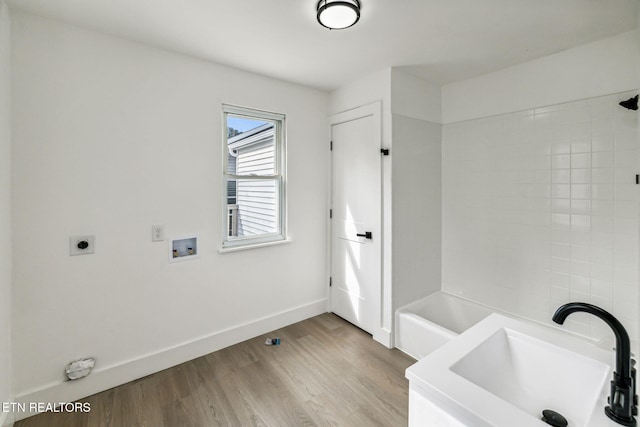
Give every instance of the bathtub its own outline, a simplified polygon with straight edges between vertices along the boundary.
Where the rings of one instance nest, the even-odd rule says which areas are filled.
[[[397,348],[418,360],[424,357],[497,310],[478,304],[444,292],[440,291],[402,307],[396,311],[395,342]]]

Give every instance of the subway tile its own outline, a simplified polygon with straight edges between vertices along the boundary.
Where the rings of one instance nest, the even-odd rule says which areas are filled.
[[[552,252],[551,252],[553,257],[565,258],[567,259],[571,258],[571,246],[567,244],[556,243],[552,243]]]
[[[616,167],[614,174],[614,182],[624,184],[635,184],[636,175],[639,171],[638,168],[632,167],[628,168]]]
[[[591,210],[591,201],[589,200],[584,200],[572,199],[571,202],[571,212],[575,214],[580,214],[589,215]]]
[[[614,220],[612,216],[605,216],[595,215],[591,217],[591,230],[595,232],[612,233],[614,230]]]
[[[622,114],[616,104],[620,94],[444,126],[443,167],[445,206],[448,217],[456,218],[457,233],[452,244],[466,247],[458,257],[468,265],[468,273],[457,273],[452,283],[477,282],[474,290],[458,285],[469,296],[483,302],[510,309],[517,314],[549,321],[550,314],[560,305],[571,300],[583,300],[613,310],[615,286],[619,294],[631,286],[637,294],[631,300],[618,297],[616,309],[621,305],[626,318],[638,318],[638,276],[640,253],[639,235],[640,195],[634,179],[640,159],[636,128],[638,120],[636,115]],[[572,328],[584,334],[611,333],[587,315],[572,319]],[[466,170],[473,171],[474,180],[470,184],[457,176]]]
[[[613,296],[613,283],[591,278],[591,294],[602,298],[611,300]]]
[[[594,168],[614,168],[614,152],[595,152],[591,154],[592,160],[591,166]]]
[[[591,182],[595,184],[596,183],[600,184],[601,183],[614,183],[614,168],[592,168],[591,171]]]
[[[613,110],[611,110],[611,114],[609,116],[597,117],[593,119],[591,123],[591,127],[592,135],[613,135],[614,130],[614,126],[612,118],[612,114]]]
[[[570,297],[572,301],[587,302],[588,304],[591,300],[591,296],[589,292],[585,292],[577,290],[571,289],[570,292]],[[581,325],[586,325],[590,326],[590,323],[591,319],[585,317],[586,324],[581,323]],[[589,331],[587,328],[587,332],[583,333],[583,335],[588,335]]]
[[[631,128],[627,130],[616,131],[614,138],[615,149],[616,153],[620,152],[637,151],[637,137],[635,129]]]
[[[615,132],[626,131],[633,131],[637,125],[637,115],[629,114],[629,112],[623,109],[619,109],[614,112],[614,128]]]
[[[614,184],[592,184],[591,187],[590,197],[595,200],[608,200],[613,201],[615,193]]]
[[[571,156],[568,154],[563,154],[561,155],[555,155],[551,156],[552,166],[553,169],[567,169],[571,167]],[[613,156],[612,158],[612,164],[613,162]]]
[[[566,273],[563,273],[551,271],[550,274],[550,285],[563,288],[570,288],[570,275]]]
[[[572,230],[571,233],[571,243],[575,245],[581,245],[585,246],[590,244],[591,233],[589,231],[583,230]]]
[[[547,170],[538,170],[534,171],[534,182],[537,183],[543,183],[548,184],[552,182],[552,178],[551,171]]]
[[[592,292],[591,295],[591,303],[607,311],[612,312],[613,310],[613,296],[608,297],[597,295]],[[600,325],[603,333],[611,334],[611,330],[609,326],[605,324]]]
[[[547,111],[543,112],[536,109],[534,118],[533,119],[533,124],[536,129],[547,129],[551,127],[551,113]]]
[[[551,209],[552,213],[570,213],[571,211],[571,200],[567,198],[568,199],[561,199],[553,198],[555,199],[551,199],[552,205]]]
[[[576,276],[585,277],[590,277],[591,272],[590,263],[587,262],[573,261],[571,263],[571,274]]]
[[[518,130],[518,127],[517,118],[509,114],[503,118],[503,131],[506,133],[510,134]]]
[[[591,282],[589,277],[584,277],[575,275],[571,275],[571,283],[570,287],[571,291],[575,291],[587,293],[591,294]]]
[[[635,246],[627,250],[623,250],[616,246],[613,252],[614,266],[620,266],[620,268],[633,268],[638,262],[639,253],[638,246],[634,245]]]
[[[638,249],[638,235],[634,234],[612,234],[613,242],[612,247],[618,251],[633,251]]]
[[[601,133],[599,134],[595,133],[592,135],[592,139],[591,146],[592,152],[610,152],[614,151],[615,147],[615,141],[613,133]]]
[[[638,190],[635,184],[615,184],[614,192],[614,196],[616,200],[627,200],[629,201],[638,200]]]
[[[629,235],[638,235],[638,219],[634,218],[616,217],[614,221],[614,231],[617,233]]]
[[[551,259],[551,271],[564,274],[571,274],[571,263],[569,259],[553,257]]]
[[[571,199],[591,199],[591,185],[587,184],[571,184]]]
[[[581,138],[571,142],[571,153],[587,153],[591,152],[591,143],[589,139],[587,138]]]
[[[613,270],[613,266],[605,264],[594,264],[592,263],[590,267],[590,276],[592,280],[594,279],[599,280],[603,282],[613,282],[614,277]]]
[[[547,169],[545,170],[551,169],[552,164],[551,163],[551,156],[549,155],[534,155],[532,158],[532,162],[531,162],[534,169]]]
[[[571,152],[571,144],[567,141],[563,142],[557,142],[552,144],[551,146],[551,150],[552,154],[556,155],[563,154],[570,154]]]
[[[580,154],[571,154],[571,169],[578,168],[591,168],[591,153],[582,153]]]
[[[620,217],[637,218],[640,214],[639,206],[637,201],[631,200],[614,200],[614,213],[616,217]]]
[[[518,127],[519,130],[530,131],[534,128],[534,115],[532,110],[528,110],[519,114],[517,117]]]
[[[565,323],[565,328],[574,333],[586,337],[590,335],[591,331],[591,325],[592,319],[585,313],[575,313],[572,317],[574,319],[568,319]],[[571,296],[572,301],[577,301],[589,303],[590,299],[586,297],[579,293],[572,293]],[[585,323],[579,322],[578,319],[584,320]],[[582,316],[575,316],[580,315]]]
[[[552,183],[563,184],[569,184],[571,181],[571,169],[555,169],[551,171],[551,179]]]
[[[615,239],[614,241],[614,236],[612,233],[592,231],[590,234],[591,244],[593,246],[598,246],[604,248],[612,248],[613,250]]]
[[[614,283],[613,296],[614,310],[617,315],[636,321],[640,318],[637,309],[638,293],[638,286],[633,286],[615,285]]]
[[[552,225],[553,227],[564,228],[570,228],[571,224],[570,219],[571,221],[571,218],[569,214],[565,214],[553,213],[551,216]]]
[[[552,184],[551,189],[551,196],[552,198],[556,198],[569,199],[571,195],[571,189],[570,185],[566,184]]]
[[[633,150],[634,151],[629,150],[625,151],[616,151],[615,156],[615,165],[616,169],[622,168],[625,169],[632,169],[636,168],[639,160],[637,151]]]
[[[609,216],[613,216],[614,212],[614,203],[612,199],[606,200],[599,200],[593,199],[595,200],[591,200],[591,214],[594,215]],[[592,194],[594,194],[593,187],[592,189]]]
[[[629,286],[635,284],[637,287],[638,279],[638,269],[631,267],[628,265],[618,265],[614,260],[614,272],[613,276],[614,288],[619,285],[625,285]]]
[[[612,248],[606,248],[595,246],[590,246],[590,262],[593,264],[599,264],[604,266],[608,266],[611,270],[613,267],[613,257],[614,252]]]
[[[550,298],[555,301],[558,301],[555,306],[556,308],[565,303],[570,301],[570,289],[568,288],[552,286],[550,290]]]
[[[573,214],[571,216],[571,226],[572,230],[590,230],[591,224],[591,219],[589,215]]]
[[[572,233],[569,229],[557,228],[553,227],[551,231],[551,240],[556,243],[571,244],[572,237]],[[612,246],[613,248],[613,241]]]
[[[571,169],[571,184],[587,184],[591,183],[591,169]]]
[[[570,257],[573,261],[588,262],[590,261],[589,246],[581,245],[572,245],[570,249]]]

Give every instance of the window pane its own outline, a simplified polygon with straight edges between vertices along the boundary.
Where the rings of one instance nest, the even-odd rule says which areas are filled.
[[[227,115],[227,136],[228,156],[227,173],[231,175],[262,176],[276,174],[275,129],[275,122],[243,118],[238,116]]]
[[[222,248],[239,248],[286,240],[285,203],[285,167],[286,163],[285,116],[282,114],[223,104],[224,129],[223,142],[223,190],[224,194],[223,205],[225,210]]]
[[[235,181],[228,181],[227,186],[234,182],[236,189],[235,204],[227,203],[227,228],[229,238],[244,238],[279,233],[279,179],[258,180],[254,179],[239,179]]]

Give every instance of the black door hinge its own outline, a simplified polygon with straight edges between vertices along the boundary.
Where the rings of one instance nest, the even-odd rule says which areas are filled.
[[[333,149],[333,141],[330,141],[330,151],[334,150]]]
[[[332,279],[330,276],[329,282],[329,286],[332,287]]]
[[[640,175],[637,174],[635,178],[636,182],[636,184],[640,184]]]
[[[332,213],[332,209],[330,209],[329,216],[329,217],[331,220],[333,216]]]
[[[380,151],[382,155],[387,156],[389,155],[390,151],[389,149],[382,148]]]

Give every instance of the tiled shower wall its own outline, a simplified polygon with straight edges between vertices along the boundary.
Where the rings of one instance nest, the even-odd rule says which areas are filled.
[[[612,312],[626,327],[632,339],[639,340],[639,306],[639,186],[635,185],[635,175],[640,172],[638,165],[638,112],[624,109],[617,104],[638,92],[629,92],[486,118],[444,125],[443,133],[443,289],[502,310],[547,323],[558,306],[569,301],[590,302]],[[611,331],[601,320],[577,312],[564,324],[574,332],[594,338],[612,339]]]

